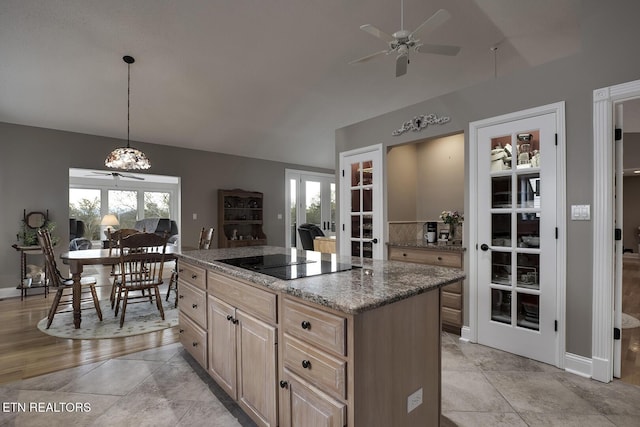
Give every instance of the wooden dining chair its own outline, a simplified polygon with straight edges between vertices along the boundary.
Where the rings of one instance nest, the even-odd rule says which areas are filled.
[[[38,240],[44,255],[46,275],[50,288],[56,290],[53,301],[48,313],[48,318],[46,328],[49,329],[54,318],[57,313],[72,311],[73,293],[73,280],[68,278],[64,278],[58,269],[49,230],[40,228],[37,232]],[[81,284],[83,291],[81,295],[81,304],[92,302],[100,321],[102,321],[102,315],[97,294],[95,289],[96,281],[95,277],[82,277]],[[91,296],[87,296],[87,289]]]
[[[139,231],[135,229],[124,228],[116,230],[107,229],[107,239],[109,252],[109,256],[112,256],[113,251],[119,247],[119,240],[130,235],[138,233]],[[116,287],[115,283],[116,279],[115,279],[119,274],[119,266],[116,264],[112,265],[111,276],[114,277],[110,294],[110,300],[112,309],[114,308],[115,304]]]
[[[163,284],[163,270],[165,259],[167,236],[160,236],[153,233],[136,233],[120,239],[119,244],[120,252],[119,275],[115,277],[116,291],[115,316],[121,308],[120,327],[124,324],[126,313],[127,305],[131,303],[146,303],[155,299],[156,306],[163,320],[165,319],[164,311],[159,290],[159,286]],[[148,291],[149,295],[139,294],[135,291],[144,291]]]
[[[200,232],[199,240],[198,249],[203,250],[209,250],[213,237],[214,233],[214,228],[205,228],[203,227]],[[167,290],[166,296],[165,300],[168,302],[172,288],[175,292],[176,296],[174,307],[177,307],[177,303],[178,297],[177,293],[178,289],[178,270],[174,269],[172,272]]]

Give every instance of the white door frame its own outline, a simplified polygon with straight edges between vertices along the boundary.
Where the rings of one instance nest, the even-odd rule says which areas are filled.
[[[551,104],[470,123],[469,128],[469,172],[467,176],[467,186],[469,190],[469,211],[473,212],[478,204],[477,171],[478,145],[477,139],[479,129],[485,127],[528,118],[550,113],[555,113],[558,139],[556,156],[558,168],[556,178],[557,189],[556,200],[556,213],[558,228],[557,265],[556,275],[557,293],[558,344],[556,358],[559,362],[558,367],[564,368],[566,313],[566,226],[566,193],[566,189],[565,102]],[[468,222],[469,274],[469,328],[464,328],[462,338],[477,343],[478,327],[478,282],[476,273],[478,266],[478,220],[477,215],[469,215]]]
[[[615,226],[614,205],[614,116],[616,104],[640,97],[640,80],[598,89],[593,92],[593,211],[592,219],[593,233],[593,251],[592,342],[592,378],[604,382],[609,382],[613,379],[614,355],[613,351],[615,260],[615,244],[613,232]]]

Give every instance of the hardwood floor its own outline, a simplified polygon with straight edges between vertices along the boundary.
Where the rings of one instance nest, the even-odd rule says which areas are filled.
[[[27,296],[22,302],[19,297],[0,300],[0,384],[33,377],[67,368],[109,359],[115,357],[172,343],[179,342],[177,327],[157,332],[129,337],[100,340],[76,340],[56,338],[43,333],[35,327],[39,321],[46,316],[53,297],[52,293],[46,298],[41,294]],[[100,299],[108,298],[111,286],[108,273],[111,267],[96,267],[97,274],[89,273],[97,278]],[[103,315],[114,315],[111,311]]]

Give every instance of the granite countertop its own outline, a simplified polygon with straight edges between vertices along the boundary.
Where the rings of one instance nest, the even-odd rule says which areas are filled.
[[[387,246],[403,247],[407,247],[425,249],[444,251],[464,252],[467,249],[460,244],[455,244],[447,242],[432,243],[428,243],[420,238],[420,240],[416,239],[417,240],[403,241],[399,241],[387,242]]]
[[[188,251],[183,252],[178,257],[214,272],[220,272],[267,288],[276,292],[281,292],[349,314],[357,314],[461,280],[465,277],[463,270],[395,261],[386,261],[344,257],[310,251],[297,251],[301,255],[306,255],[307,259],[335,260],[361,267],[346,271],[291,280],[284,280],[218,262],[223,259],[273,254],[290,254],[291,250],[285,248],[270,246],[250,246],[250,247]]]

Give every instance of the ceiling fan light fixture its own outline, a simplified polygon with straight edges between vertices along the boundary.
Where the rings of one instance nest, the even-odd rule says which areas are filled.
[[[127,55],[123,57],[123,61],[127,64],[128,70],[127,93],[127,146],[118,148],[112,151],[107,157],[105,161],[105,166],[111,168],[126,170],[144,170],[150,168],[150,162],[146,155],[141,150],[131,147],[129,138],[130,128],[130,65],[136,60],[132,57]]]

